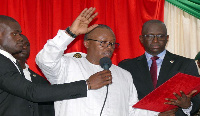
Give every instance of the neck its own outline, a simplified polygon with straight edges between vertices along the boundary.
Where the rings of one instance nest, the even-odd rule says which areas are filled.
[[[86,57],[86,59],[91,63],[97,65],[99,65],[99,60],[89,56],[88,54]]]
[[[17,60],[22,68],[23,69],[25,69],[26,68],[25,63],[27,61],[23,60]]]

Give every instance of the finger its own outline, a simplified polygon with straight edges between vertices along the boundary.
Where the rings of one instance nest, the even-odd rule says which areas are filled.
[[[89,9],[85,17],[87,19],[89,19],[96,9],[97,8],[92,8],[90,9]]]
[[[103,77],[105,81],[106,79],[107,81],[112,80],[112,75],[110,74],[108,75],[106,75]]]
[[[174,102],[165,102],[164,104],[172,105],[176,105],[176,103]]]
[[[173,99],[166,98],[165,100],[172,102],[177,102],[177,100]]]
[[[85,13],[88,9],[86,7],[80,14],[79,16],[83,17]]]
[[[92,16],[88,18],[88,22],[90,23],[98,14],[98,12],[96,12],[96,13],[92,15]]]
[[[182,98],[187,98],[186,94],[182,91],[180,91]]]
[[[88,32],[89,32],[94,29],[94,28],[98,26],[98,24],[95,24],[89,27],[88,28]]]
[[[182,98],[180,97],[182,96],[180,96],[176,93],[174,91],[173,95],[178,99]]]
[[[174,101],[170,102],[166,102],[163,104],[174,105],[178,106],[178,102],[177,101]]]
[[[174,99],[165,98],[165,100],[168,100],[170,102],[165,102],[164,104],[174,105],[178,106],[179,105],[179,101]]]
[[[186,96],[191,97],[193,96],[191,95],[194,95],[197,91],[198,90],[194,90],[191,92]]]
[[[105,70],[98,72],[102,74],[101,75],[111,74],[111,71],[109,70]]]
[[[93,8],[91,7],[84,12],[83,13],[82,17],[86,17],[84,18],[88,17],[89,13],[91,12]]]
[[[107,81],[111,81],[112,79],[112,75],[107,77],[108,78]]]
[[[112,81],[105,81],[101,84],[106,85],[108,85],[112,83]]]

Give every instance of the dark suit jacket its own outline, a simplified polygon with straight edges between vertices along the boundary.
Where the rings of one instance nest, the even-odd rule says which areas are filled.
[[[145,54],[143,54],[143,55],[133,59],[128,59],[124,60],[119,63],[119,66],[128,71],[132,74],[134,84],[135,84],[138,94],[139,101],[141,99],[154,90],[152,80],[150,74],[149,68],[147,62],[147,60]],[[162,64],[159,75],[157,83],[157,87],[159,86],[168,80],[173,76],[179,72],[185,73],[188,74],[195,76],[199,76],[197,69],[197,67],[194,61],[194,60],[189,59],[184,57],[173,54],[167,51],[163,61]],[[197,96],[192,99],[193,104],[193,108],[192,113],[193,114],[198,111],[198,109],[200,106],[200,100],[199,96]],[[182,112],[181,108],[178,112],[177,110],[176,116],[182,116],[186,115]],[[173,61],[172,63],[169,61]]]
[[[55,116],[54,107],[54,103],[53,101],[51,102],[40,102],[37,104],[38,103],[34,103],[37,105],[33,105],[37,107],[33,109],[35,109],[37,110],[33,112],[39,112],[39,116]],[[30,69],[27,70],[29,70],[32,82],[38,84],[36,83],[41,84],[50,84],[46,79],[36,73]]]
[[[41,102],[56,101],[66,99],[72,99],[82,97],[86,97],[87,95],[87,86],[85,81],[81,81],[59,85],[54,85],[36,84],[26,80],[22,73],[22,75],[21,75],[11,60],[0,54],[0,116],[38,116],[38,115],[35,111],[34,113],[34,109],[33,105],[36,105],[32,102]]]

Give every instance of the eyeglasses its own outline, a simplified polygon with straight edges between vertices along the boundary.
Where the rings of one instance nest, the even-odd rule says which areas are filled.
[[[165,38],[169,35],[158,34],[160,35],[154,35],[150,34],[148,35],[141,35],[144,37],[148,40],[151,41],[156,37],[158,40],[159,41],[163,41],[167,39]]]
[[[89,40],[95,41],[100,43],[100,46],[105,48],[106,47],[112,46],[110,47],[114,48],[118,48],[120,44],[118,43],[112,43],[108,41],[102,41],[91,39],[86,39]]]

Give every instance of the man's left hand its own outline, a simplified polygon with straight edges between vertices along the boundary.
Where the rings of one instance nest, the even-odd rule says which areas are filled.
[[[191,105],[191,99],[193,95],[193,94],[197,92],[197,90],[194,90],[187,95],[182,91],[180,91],[181,95],[180,97],[177,93],[173,93],[177,99],[173,99],[167,98],[165,99],[171,102],[165,102],[165,104],[174,105],[178,106],[184,109],[186,109],[190,107]]]

